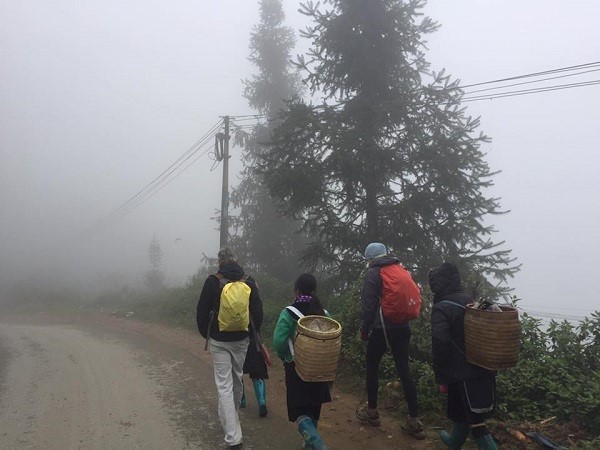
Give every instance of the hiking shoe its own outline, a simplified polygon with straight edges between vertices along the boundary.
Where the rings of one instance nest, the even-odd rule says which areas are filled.
[[[425,439],[425,435],[423,426],[419,419],[415,418],[408,418],[404,424],[401,427],[403,431],[417,439],[422,440],[420,439]]]
[[[368,408],[368,404],[364,404],[356,409],[356,416],[359,421],[368,423],[374,426],[380,426],[380,420],[379,415],[377,409],[372,409]]]

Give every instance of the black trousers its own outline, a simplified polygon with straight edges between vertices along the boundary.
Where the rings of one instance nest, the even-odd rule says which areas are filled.
[[[411,334],[410,326],[399,328],[387,329],[387,334],[391,349],[396,369],[401,381],[405,397],[407,401],[409,414],[412,417],[417,417],[418,413],[418,408],[416,386],[411,374],[409,366],[409,346]],[[384,334],[382,329],[375,328],[371,333],[368,342],[366,356],[366,384],[369,408],[377,408],[377,403],[379,380],[378,374],[380,362],[387,348]]]
[[[469,380],[453,383],[448,384],[448,397],[447,414],[448,418],[454,422],[472,424],[482,423],[491,416],[495,408],[496,402],[496,388],[495,377],[477,379]]]
[[[331,401],[329,384],[325,382],[306,382],[301,379],[296,371],[294,362],[288,363],[284,363],[286,390],[288,417],[289,421],[293,422],[304,414],[314,420],[319,420],[322,403],[326,403]]]

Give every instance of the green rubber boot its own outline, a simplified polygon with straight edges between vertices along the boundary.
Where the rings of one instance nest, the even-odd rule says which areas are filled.
[[[440,432],[440,436],[443,443],[449,448],[453,450],[460,450],[465,442],[468,436],[469,432],[469,426],[465,423],[460,423],[454,422],[452,433],[448,433],[447,431],[443,430]]]
[[[302,436],[306,445],[305,447],[314,450],[328,450],[322,439],[315,426],[314,422],[307,416],[300,416],[297,420],[298,425],[298,429]]]
[[[476,439],[475,440],[479,450],[498,450],[498,447],[490,433]]]
[[[253,382],[255,393],[259,407],[259,417],[267,417],[268,411],[266,405],[266,383],[264,379],[253,380]]]

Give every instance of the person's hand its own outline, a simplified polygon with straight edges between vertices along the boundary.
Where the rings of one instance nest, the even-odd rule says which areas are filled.
[[[443,384],[439,385],[439,392],[443,394],[447,394],[448,392],[448,388],[446,384]]]
[[[360,339],[364,342],[368,341],[368,334],[365,330],[361,328],[360,331]]]
[[[263,358],[264,361],[267,366],[271,366],[272,365],[272,361],[269,350],[268,349],[263,343],[261,346],[261,351]]]

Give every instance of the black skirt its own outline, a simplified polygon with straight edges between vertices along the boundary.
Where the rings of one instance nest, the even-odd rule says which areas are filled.
[[[268,375],[267,366],[265,362],[261,351],[258,351],[256,347],[256,342],[250,332],[250,338],[249,345],[243,367],[243,373],[249,375],[252,380],[264,379],[268,379]]]
[[[315,420],[319,420],[320,416],[321,405],[331,401],[329,383],[325,382],[304,382],[298,375],[296,371],[294,362],[288,363],[284,363],[288,417],[289,421],[294,422],[300,415],[306,415]]]
[[[447,414],[448,418],[454,422],[472,424],[482,423],[492,415],[494,411],[496,403],[496,388],[495,377],[491,377],[452,383],[448,385],[448,397]]]

